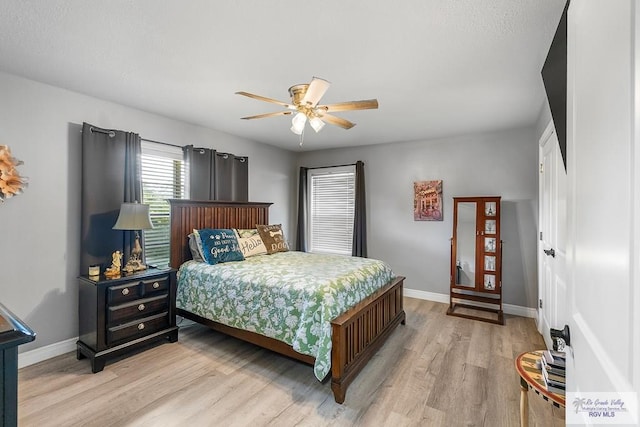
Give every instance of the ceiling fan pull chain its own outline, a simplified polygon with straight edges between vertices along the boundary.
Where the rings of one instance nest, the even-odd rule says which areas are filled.
[[[300,134],[299,146],[302,147],[303,143],[304,132],[304,128]]]

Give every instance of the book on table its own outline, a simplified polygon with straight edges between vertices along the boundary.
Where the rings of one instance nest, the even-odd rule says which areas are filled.
[[[560,387],[565,387],[566,381],[565,382],[565,377],[557,375],[547,372],[547,371],[543,366],[543,369],[541,370],[543,378],[545,382],[545,384],[549,384]]]
[[[557,383],[564,384],[566,383],[566,377],[561,375],[558,375],[552,372],[550,372],[543,367],[542,369],[543,375],[544,376],[549,380]]]
[[[551,385],[547,385],[546,387],[548,392],[554,393],[559,395],[564,396],[566,395],[566,391],[565,388]]]
[[[566,357],[564,352],[559,352],[551,350],[544,350],[542,360],[547,363],[547,365],[558,368],[566,369]]]
[[[547,373],[552,373],[552,374],[564,377],[566,376],[566,370],[564,366],[560,367],[557,365],[553,365],[549,364],[543,356],[541,359],[542,363],[541,364],[541,369],[546,370]]]
[[[545,384],[547,391],[558,394],[565,396],[566,385],[564,381],[558,381],[551,379],[543,367],[542,372],[543,380]]]
[[[564,353],[555,352],[546,350],[541,358],[541,372],[546,389],[550,392],[564,396],[566,393],[566,364],[564,356]]]

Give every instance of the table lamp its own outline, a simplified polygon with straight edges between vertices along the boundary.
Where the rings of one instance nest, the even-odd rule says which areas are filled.
[[[141,257],[143,251],[140,242],[140,237],[139,230],[152,229],[153,227],[150,219],[149,210],[149,205],[136,202],[124,202],[121,206],[118,218],[115,224],[112,228],[118,230],[126,230],[135,231],[135,242],[134,247],[131,251],[130,257],[123,269],[126,272],[131,272],[143,270],[147,268],[143,263]]]

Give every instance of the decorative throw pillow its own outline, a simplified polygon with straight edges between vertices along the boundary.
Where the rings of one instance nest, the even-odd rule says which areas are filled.
[[[246,258],[258,255],[267,254],[267,249],[259,234],[257,229],[235,229],[237,235],[239,247],[245,258]]]
[[[196,233],[192,233],[188,235],[188,240],[190,252],[193,260],[199,262],[205,262],[202,253],[202,248],[199,237]],[[196,231],[198,230],[193,230]]]
[[[256,225],[257,229],[266,247],[268,253],[271,254],[278,252],[284,252],[288,251],[288,246],[283,233],[282,229],[281,224],[276,224],[274,225]]]
[[[205,261],[212,265],[219,263],[234,261],[241,261],[245,259],[239,248],[235,232],[231,229],[199,229],[198,235],[202,245],[202,251]]]

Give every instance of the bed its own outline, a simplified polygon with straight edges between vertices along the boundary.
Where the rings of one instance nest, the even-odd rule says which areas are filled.
[[[403,307],[403,285],[404,277],[395,276],[353,306],[330,320],[330,357],[330,365],[331,387],[336,402],[343,404],[348,386],[390,335],[398,324],[405,324],[405,313]],[[171,224],[170,265],[174,268],[179,268],[184,265],[184,271],[188,271],[191,260],[188,238],[193,229],[214,228],[255,228],[255,224],[269,224],[269,203],[206,201],[178,200],[170,200],[171,210]],[[314,366],[316,376],[323,371],[317,369],[316,357],[298,351],[284,340],[273,338],[262,334],[257,331],[228,326],[231,322],[222,323],[208,319],[202,315],[201,311],[178,308],[176,314],[227,334]],[[287,257],[301,257],[307,254],[293,253]],[[240,268],[241,262],[232,268]],[[260,257],[271,257],[274,255],[264,255]]]

